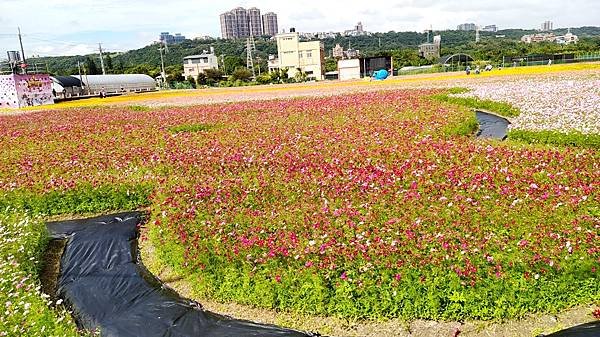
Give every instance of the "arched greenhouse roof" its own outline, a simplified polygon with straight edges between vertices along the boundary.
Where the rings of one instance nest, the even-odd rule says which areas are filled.
[[[456,54],[448,55],[441,57],[439,63],[443,65],[444,64],[461,63],[465,63],[474,61],[474,60],[470,55],[462,53],[458,53]]]
[[[74,76],[51,76],[51,78],[54,82],[58,84],[64,88],[73,87],[82,87],[82,84],[79,78]]]
[[[154,79],[147,75],[143,74],[112,74],[108,75],[83,75],[82,78],[83,81],[86,86],[91,86],[98,87],[103,86],[107,87],[120,86],[124,86],[147,87],[145,86],[155,87],[156,83]]]

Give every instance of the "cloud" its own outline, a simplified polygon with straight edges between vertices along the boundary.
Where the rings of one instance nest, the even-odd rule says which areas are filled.
[[[351,28],[360,20],[367,31],[421,31],[432,24],[435,30],[454,29],[459,23],[472,22],[482,25],[495,24],[500,28],[537,28],[544,20],[553,20],[556,27],[597,25],[600,14],[600,1],[578,0],[561,1],[557,0],[463,0],[459,2],[442,0],[369,0],[347,0],[342,3],[333,1],[309,0],[293,3],[276,0],[261,0],[259,4],[254,0],[223,0],[216,2],[204,2],[184,0],[105,0],[98,2],[82,0],[0,0],[0,34],[14,33],[18,25],[26,35],[47,40],[61,40],[62,44],[26,39],[26,49],[44,50],[49,53],[74,52],[92,48],[99,42],[105,43],[108,48],[132,49],[146,45],[156,40],[160,31],[181,32],[190,37],[207,35],[220,36],[219,14],[239,6],[249,7],[258,6],[263,12],[272,11],[278,14],[279,28],[295,27],[301,32],[342,31]],[[16,48],[14,41],[2,38],[1,49]],[[14,14],[21,12],[23,8],[44,10],[28,10],[26,18]]]

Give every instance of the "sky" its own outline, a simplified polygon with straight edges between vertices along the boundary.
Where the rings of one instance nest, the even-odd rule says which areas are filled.
[[[189,38],[208,35],[215,37],[220,36],[219,14],[239,6],[246,8],[258,7],[262,13],[272,11],[278,14],[279,30],[293,28],[300,32],[339,31],[350,29],[358,22],[362,22],[365,30],[373,32],[402,31],[422,31],[431,26],[434,30],[455,29],[458,24],[472,22],[482,26],[494,24],[500,29],[511,28],[538,29],[545,20],[553,21],[555,28],[590,26],[600,26],[600,1],[594,0],[478,0],[445,1],[439,0],[349,0],[341,1],[305,0],[301,1],[269,0],[252,1],[238,0],[204,1],[174,0],[0,0],[0,58],[5,58],[5,50],[18,50],[17,27],[21,28],[26,55],[50,56],[86,54],[98,50],[98,43],[103,43],[103,49],[110,52],[123,51],[142,47],[156,41],[160,32],[181,33]]]

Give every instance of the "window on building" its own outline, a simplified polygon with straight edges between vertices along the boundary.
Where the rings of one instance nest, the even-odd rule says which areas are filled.
[[[301,51],[299,51],[299,58],[303,58],[303,52]]]
[[[307,59],[308,58],[312,58],[312,51],[307,51],[306,54]]]

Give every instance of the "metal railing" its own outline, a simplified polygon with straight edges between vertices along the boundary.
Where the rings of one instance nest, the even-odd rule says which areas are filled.
[[[447,72],[466,71],[466,65],[451,65],[449,66],[435,66],[431,68],[423,69],[414,69],[403,71],[394,71],[394,76],[400,76],[422,74],[440,73]],[[577,54],[572,58],[566,58],[562,59],[558,58],[552,60],[552,64],[560,64],[571,63],[600,61],[600,52],[594,52],[592,53],[583,53]],[[517,62],[516,67],[536,66],[548,64],[548,60],[529,60],[525,57],[523,57],[525,60],[521,62]],[[503,65],[501,61],[498,63],[491,63],[494,67],[496,69],[501,66],[508,68],[513,67],[513,63],[507,62]],[[476,68],[471,65],[471,72]],[[483,73],[483,68],[481,70]]]

